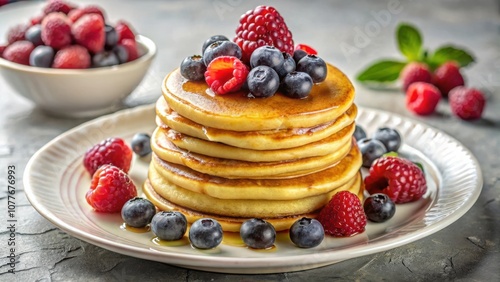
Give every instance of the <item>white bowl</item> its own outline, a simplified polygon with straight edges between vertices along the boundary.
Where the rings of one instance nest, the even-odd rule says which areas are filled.
[[[40,108],[54,115],[66,117],[89,117],[104,114],[118,109],[122,106],[122,102],[141,82],[149,68],[157,50],[153,41],[146,37],[138,35],[136,39],[140,57],[133,61],[115,66],[89,69],[56,69],[27,66],[11,62],[0,58],[0,72],[8,83],[16,92],[32,101]]]

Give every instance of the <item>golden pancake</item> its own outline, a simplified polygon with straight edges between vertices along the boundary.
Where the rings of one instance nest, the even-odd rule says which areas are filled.
[[[234,199],[221,199],[208,196],[204,194],[196,193],[173,184],[161,176],[155,169],[149,170],[148,179],[155,192],[167,200],[178,205],[201,212],[206,213],[234,217],[280,217],[313,212],[324,206],[336,192],[347,190],[357,195],[360,188],[361,176],[358,174],[346,183],[327,193],[317,195],[295,200],[256,200]]]
[[[347,76],[334,66],[327,64],[327,79],[321,83],[315,84],[307,97],[299,100],[291,98],[279,93],[267,98],[249,98],[247,91],[240,91],[223,95],[215,95],[208,87],[204,81],[189,81],[183,77],[178,69],[167,75],[162,85],[163,96],[170,107],[180,115],[202,125],[214,128],[236,131],[251,131],[270,130],[286,128],[303,128],[312,127],[332,121],[344,114],[354,101],[354,88]]]
[[[147,198],[153,202],[153,204],[161,210],[168,211],[178,211],[182,213],[186,216],[188,222],[191,223],[201,218],[212,218],[216,220],[221,224],[224,231],[227,232],[239,232],[242,223],[249,218],[235,217],[231,217],[198,212],[194,210],[174,204],[162,197],[157,193],[155,191],[148,181],[146,181],[143,186],[143,192]],[[289,229],[292,224],[297,220],[303,217],[316,218],[318,211],[315,212],[284,217],[262,218],[271,223],[277,231],[281,231]],[[363,182],[361,181],[361,188],[357,195],[360,199],[362,203],[363,200]]]
[[[218,142],[237,147],[255,150],[270,150],[292,148],[315,142],[328,137],[354,122],[357,114],[357,106],[354,104],[343,114],[336,119],[313,127],[293,128],[275,130],[251,131],[234,131],[218,129],[201,125],[181,116],[177,113],[169,108],[164,98],[160,97],[156,103],[157,125],[164,128],[168,127],[187,135],[209,141]]]
[[[197,172],[184,166],[163,161],[157,157],[152,158],[150,170],[155,170],[161,177],[178,186],[192,191],[198,193],[221,199],[250,199],[273,200],[285,200],[300,199],[311,196],[327,193],[344,184],[354,177],[358,173],[362,160],[361,155],[357,146],[353,146],[349,154],[333,167],[323,170],[319,172],[295,178],[281,179],[228,179],[209,175]]]
[[[159,135],[163,135],[179,148],[191,152],[201,154],[212,157],[245,161],[252,162],[273,162],[327,155],[333,153],[350,140],[355,129],[355,124],[353,123],[340,131],[324,139],[298,147],[278,150],[254,150],[235,147],[216,142],[212,142],[186,135],[178,132],[169,128],[161,128],[155,131],[155,135],[152,136],[154,142],[159,142]]]
[[[184,165],[196,171],[203,173],[226,178],[281,178],[294,177],[311,173],[325,169],[334,165],[349,153],[353,141],[349,140],[338,148],[334,153],[323,156],[318,156],[292,160],[273,162],[250,162],[212,157],[187,151],[179,148],[172,143],[165,135],[157,134],[158,127],[152,135],[158,138],[152,140],[151,146],[154,153],[164,160],[173,163]]]

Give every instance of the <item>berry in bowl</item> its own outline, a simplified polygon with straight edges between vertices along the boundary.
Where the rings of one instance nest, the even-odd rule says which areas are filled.
[[[95,116],[113,111],[122,107],[122,102],[139,84],[146,74],[156,54],[156,46],[152,40],[136,33],[129,23],[121,20],[114,23],[108,22],[103,8],[91,5],[79,7],[60,0],[52,0],[45,5],[41,14],[24,23],[13,26],[9,29],[6,42],[0,45],[0,72],[6,82],[15,92],[32,101],[41,109],[54,115],[66,117],[86,117]]]

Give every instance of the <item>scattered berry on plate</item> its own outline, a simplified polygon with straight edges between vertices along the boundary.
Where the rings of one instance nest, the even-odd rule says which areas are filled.
[[[247,82],[248,88],[251,94],[255,97],[269,97],[274,95],[280,86],[280,82],[279,77],[275,70],[267,66],[257,66],[250,71],[247,77]]]
[[[3,58],[9,61],[16,63],[25,65],[29,65],[29,61],[30,53],[34,50],[34,46],[31,42],[24,40],[20,41],[17,41],[7,46],[3,52]]]
[[[364,138],[357,141],[358,146],[362,155],[363,164],[362,162],[363,167],[369,168],[375,160],[379,158],[387,152],[385,145],[380,141],[376,139],[370,138]]]
[[[460,71],[459,66],[456,62],[451,61],[443,64],[437,68],[434,72],[434,77],[433,84],[440,90],[443,97],[448,97],[448,93],[454,88],[458,86],[462,86],[465,84],[464,79]]]
[[[396,204],[400,204],[418,200],[427,192],[427,185],[425,177],[421,169],[412,162],[406,159],[398,157],[383,157],[376,160],[371,167],[369,171],[369,175],[364,180],[366,191],[370,193],[370,194],[381,193],[388,195]]]
[[[390,151],[397,152],[398,151],[402,143],[402,139],[400,133],[395,129],[387,127],[381,127],[383,128],[378,128],[376,132],[374,133],[373,138],[374,139],[378,140],[383,143],[387,151],[388,152],[392,152]]]
[[[365,130],[359,125],[357,123],[355,126],[355,130],[353,134],[354,138],[358,141],[367,137]]]
[[[93,207],[95,211],[99,212],[112,213],[120,212],[124,204],[129,200],[137,196],[137,191],[133,182],[126,173],[116,166],[106,164],[100,167],[93,175],[91,182],[90,189],[86,194],[86,199],[89,205]]]
[[[118,167],[124,171],[124,172],[128,172],[130,168],[132,157],[132,151],[123,139],[114,137],[111,138],[108,138],[93,146],[87,150],[84,156],[84,165],[86,169],[91,175],[101,166],[107,164],[111,164]]]
[[[288,74],[296,70],[296,65],[295,61],[291,55],[285,52],[282,52],[283,58],[284,58],[284,62],[282,65],[275,68],[274,68],[278,75],[279,75],[280,79],[282,79]]]
[[[122,40],[121,40],[118,46],[123,46],[126,50],[128,55],[127,58],[127,62],[133,61],[137,59],[139,57],[139,53],[135,39],[124,39]]]
[[[40,46],[35,47],[31,53],[30,54],[29,61],[29,65],[39,67],[50,68],[52,65],[55,53],[53,48],[49,46],[44,45],[40,45]]]
[[[88,49],[92,53],[97,53],[103,51],[106,40],[105,25],[103,18],[99,15],[95,14],[86,14],[79,18],[71,27],[71,32],[76,43]]]
[[[438,88],[431,84],[426,82],[415,82],[410,85],[406,93],[406,108],[411,111],[419,115],[429,115],[435,112],[435,110],[442,96]]]
[[[25,40],[25,34],[26,32],[29,28],[29,26],[25,24],[17,24],[10,28],[7,33],[7,43],[10,44],[11,44],[17,41]]]
[[[204,75],[207,68],[203,61],[202,56],[198,55],[193,55],[185,58],[181,63],[180,67],[180,71],[182,76],[189,80],[195,81],[199,81],[204,79]]]
[[[247,66],[235,57],[229,56],[222,56],[216,58],[209,64],[205,73],[205,80],[211,89],[217,94],[225,94],[239,90],[247,78],[248,72]]]
[[[152,151],[150,143],[151,138],[149,134],[145,133],[138,133],[133,136],[133,137],[131,141],[131,147],[134,153],[135,153],[141,157],[144,157],[150,154]]]
[[[375,193],[366,198],[363,204],[364,211],[368,219],[373,222],[384,222],[390,219],[394,216],[396,209],[395,203],[386,195],[382,193]]]
[[[238,26],[236,30],[236,34],[234,41],[242,50],[242,61],[248,62],[253,51],[259,47],[266,45],[271,45],[283,52],[293,54],[294,46],[292,35],[287,26],[283,18],[275,8],[268,6],[259,6],[254,9],[247,12],[241,16]]]
[[[241,226],[240,230],[240,234],[241,238],[246,245],[251,248],[258,249],[265,249],[269,248],[273,246],[276,239],[276,232],[274,226],[268,222],[264,220],[256,218],[245,220]]]
[[[287,96],[294,98],[304,98],[308,96],[313,86],[313,81],[311,77],[307,73],[303,72],[298,72],[294,71],[289,73],[282,79],[281,86],[283,93]]]
[[[217,41],[207,46],[203,55],[203,60],[206,66],[208,66],[212,60],[218,57],[225,56],[230,56],[238,58],[236,59],[241,59],[241,49],[238,45],[233,42],[229,41]]]
[[[322,225],[326,233],[338,237],[345,237],[352,236],[356,234],[364,232],[367,221],[361,202],[357,195],[348,191],[342,191],[335,194],[325,207],[322,208],[317,218],[317,219]]]
[[[197,220],[191,225],[188,236],[192,246],[199,249],[211,249],[216,247],[222,242],[223,236],[223,232],[222,227],[219,222],[213,219],[209,218],[202,218]]]
[[[423,63],[417,62],[411,62],[404,67],[400,74],[400,78],[403,84],[403,91],[407,91],[409,86],[413,83],[417,82],[421,82],[432,83],[432,73],[427,65]]]
[[[250,68],[254,68],[261,65],[271,67],[276,71],[276,69],[281,67],[284,63],[284,58],[281,51],[273,46],[266,45],[256,48],[250,57]]]
[[[129,226],[139,228],[144,227],[150,223],[153,217],[156,213],[156,208],[152,202],[147,199],[139,197],[134,197],[126,202],[123,206],[121,210],[121,216],[124,222]]]
[[[130,24],[122,20],[121,20],[117,22],[115,26],[115,29],[118,35],[118,41],[120,44],[123,40],[127,39],[130,39],[135,41],[135,33],[130,26]]]
[[[481,118],[486,102],[486,100],[482,92],[477,89],[460,86],[451,90],[449,94],[449,103],[453,114],[464,120],[475,120]]]
[[[318,83],[324,81],[327,75],[327,67],[325,61],[319,57],[315,55],[306,55],[298,62],[296,67],[296,71],[300,72],[304,72],[310,75],[314,83]]]
[[[79,45],[72,45],[65,47],[56,52],[55,56],[53,61],[52,68],[67,69],[85,69],[91,67],[91,57],[86,48]]]
[[[213,35],[204,42],[202,46],[202,54],[204,53],[206,48],[213,43],[217,42],[218,41],[229,41],[229,40],[226,36],[222,35]]]
[[[297,246],[301,248],[312,248],[317,246],[323,241],[324,237],[324,229],[320,222],[316,219],[303,217],[295,222],[291,227],[289,231],[289,235],[292,242]]]
[[[307,53],[305,54],[316,55],[318,54],[316,50],[310,46],[305,44],[297,44],[294,49],[294,51],[301,50],[305,51]]]
[[[36,46],[43,45],[43,42],[41,38],[41,25],[39,24],[35,25],[34,25],[29,28],[28,29],[25,34],[25,39],[31,42]]]
[[[186,232],[187,228],[187,219],[182,213],[174,211],[161,211],[153,216],[150,227],[152,231],[159,239],[169,241],[179,240],[183,237]]]
[[[46,15],[41,24],[41,37],[44,44],[51,47],[55,49],[61,49],[71,44],[73,39],[71,32],[71,22],[64,13],[51,13]]]

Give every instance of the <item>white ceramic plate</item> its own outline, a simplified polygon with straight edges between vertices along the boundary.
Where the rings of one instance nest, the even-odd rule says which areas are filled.
[[[108,137],[116,136],[129,140],[137,132],[152,132],[155,126],[154,119],[155,114],[153,105],[123,111],[88,122],[63,134],[47,144],[34,155],[27,165],[24,177],[25,191],[29,200],[38,212],[61,229],[78,238],[101,247],[120,253],[145,259],[163,262],[188,268],[218,272],[235,273],[271,273],[304,270],[335,263],[344,260],[387,250],[415,241],[440,230],[455,221],[469,210],[479,196],[482,186],[482,176],[477,162],[471,153],[453,138],[428,126],[384,112],[360,108],[358,121],[370,135],[379,127],[384,126],[396,128],[403,135],[404,145],[400,150],[405,156],[423,163],[426,173],[429,189],[422,199],[413,203],[398,205],[395,217],[382,224],[368,223],[366,232],[349,238],[340,238],[327,237],[317,248],[303,249],[295,247],[287,238],[286,234],[280,234],[274,248],[269,251],[257,251],[241,247],[223,244],[212,250],[204,251],[195,249],[187,244],[179,246],[161,246],[154,243],[152,232],[136,233],[120,228],[122,221],[119,214],[97,214],[86,203],[84,196],[89,187],[90,177],[83,167],[82,158],[87,148]],[[146,177],[149,159],[134,159],[130,174],[139,189]]]

